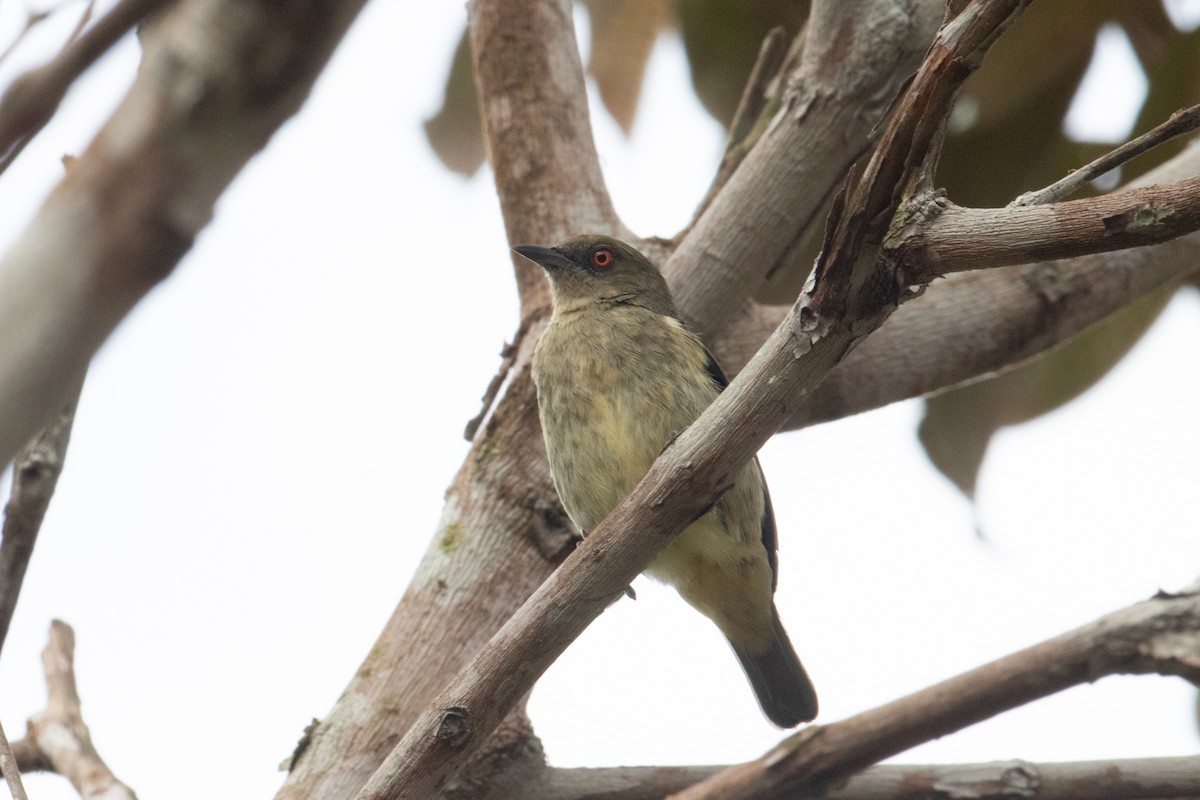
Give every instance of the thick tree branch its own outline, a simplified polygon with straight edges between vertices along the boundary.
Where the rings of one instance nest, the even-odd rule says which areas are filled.
[[[360,800],[390,798],[429,798],[437,793],[557,657],[684,526],[704,512],[732,480],[732,476],[796,409],[799,402],[849,349],[886,317],[896,297],[871,277],[882,238],[865,246],[886,211],[889,219],[900,199],[899,190],[876,185],[880,181],[902,181],[909,164],[921,164],[922,131],[932,124],[928,117],[947,114],[955,91],[1023,2],[974,2],[939,33],[939,41],[901,102],[902,111],[891,124],[836,230],[835,243],[812,286],[744,371],[708,409],[664,451],[632,493],[601,523],[500,630],[421,715],[359,794]],[[923,116],[916,121],[905,115],[904,107]]]
[[[903,698],[836,723],[810,727],[788,738],[759,760],[730,769],[675,796],[676,800],[740,800],[786,797],[793,793],[816,793],[875,762],[1045,696],[1113,674],[1148,674],[1177,675],[1200,685],[1200,592],[1191,591],[1176,595],[1163,594],[1108,615],[1078,629],[1000,659]]]
[[[1200,235],[1192,234],[1166,243],[1060,261],[1017,266],[985,272],[957,274],[932,286],[925,294],[902,305],[879,330],[848,355],[814,391],[810,400],[785,427],[795,428],[836,419],[909,398],[923,396],[1017,364],[1068,339],[1135,300],[1195,272],[1200,254]],[[731,373],[741,368],[787,313],[786,307],[749,306],[714,346],[716,354]],[[1131,184],[1130,188],[1180,181],[1200,174],[1200,147],[1198,143]]]
[[[990,268],[1144,246],[1169,240],[1200,229],[1200,175],[1172,183],[1114,192],[1103,196],[1047,205],[980,209],[958,207],[939,195],[913,199],[906,210],[907,223],[897,225],[893,235],[895,243],[889,254],[911,275],[927,280],[951,272]]]
[[[12,163],[20,151],[53,116],[71,84],[136,24],[148,14],[165,5],[172,0],[121,0],[111,11],[80,35],[72,39],[48,64],[19,76],[8,88],[0,100],[0,174]]]
[[[37,536],[62,470],[73,424],[75,411],[82,388],[82,381],[71,393],[57,415],[43,431],[29,443],[14,462],[12,483],[0,540],[0,651],[5,642]]]
[[[468,4],[470,40],[484,132],[510,244],[559,241],[583,230],[629,237],[612,206],[604,181],[591,131],[582,66],[574,34],[571,3],[564,0],[529,2],[522,0],[477,0]],[[549,296],[543,274],[526,260],[513,257],[523,317],[549,308]]]
[[[543,447],[528,363],[533,347],[549,313],[549,296],[543,275],[522,258],[515,266],[521,299],[521,325],[513,345],[510,385],[489,419],[476,428],[472,450],[447,492],[443,517],[414,578],[363,665],[333,709],[320,722],[278,796],[282,798],[346,798],[358,791],[448,678],[464,665],[543,581],[574,541],[574,533],[554,494]],[[591,134],[582,67],[568,0],[475,0],[468,9],[470,39],[486,140],[510,243],[553,242],[585,229],[627,236],[608,199]]]
[[[46,711],[30,719],[26,739],[13,743],[20,768],[25,771],[44,770],[54,771],[68,779],[82,798],[104,798],[108,800],[137,800],[134,792],[115,777],[96,751],[88,729],[83,720],[74,669],[75,638],[73,630],[66,623],[56,620],[51,623],[49,640],[42,657],[47,684],[48,703]]]
[[[766,276],[785,259],[792,246],[812,224],[823,203],[849,167],[865,151],[871,130],[883,117],[904,81],[919,65],[940,20],[944,4],[935,0],[814,0],[804,34],[805,40],[800,69],[790,79],[781,111],[662,267],[683,317],[705,339],[718,334]]]
[[[1030,800],[1152,800],[1159,798],[1200,796],[1200,756],[1080,762],[1039,763],[1017,760],[972,764],[874,765],[821,795],[827,800],[1005,800],[1018,796]],[[728,768],[714,766],[675,766],[667,767],[638,767],[547,769],[520,786],[521,800],[657,800],[685,789]],[[513,796],[484,790],[479,798],[499,798]],[[799,798],[806,796],[796,791],[786,796]]]
[[[0,448],[1,465],[39,429],[81,375],[92,354],[137,301],[170,272],[212,215],[214,202],[245,163],[301,105],[318,74],[364,1],[275,3],[264,0],[195,0],[177,6],[157,20],[145,37],[143,63],[133,87],[0,264]]]

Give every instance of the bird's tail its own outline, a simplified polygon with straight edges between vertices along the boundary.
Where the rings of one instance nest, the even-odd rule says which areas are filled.
[[[769,649],[761,654],[756,655],[734,648],[762,709],[770,721],[782,728],[789,728],[814,719],[818,711],[818,702],[814,686],[795,652],[775,610],[772,606],[774,637]]]

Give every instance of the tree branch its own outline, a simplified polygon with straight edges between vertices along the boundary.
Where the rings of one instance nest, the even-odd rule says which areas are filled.
[[[810,399],[786,427],[791,429],[833,420],[909,398],[923,396],[1017,364],[1064,341],[1135,300],[1194,273],[1200,253],[1200,235],[1192,234],[1162,244],[1065,260],[953,275],[897,309],[884,325],[847,356],[814,391]],[[732,374],[742,367],[787,313],[787,308],[755,305],[744,308],[739,318],[714,345],[714,352]],[[1200,174],[1200,147],[1198,143],[1130,184],[1130,189],[1183,180]]]
[[[583,72],[572,20],[572,4],[564,0],[475,0],[467,5],[475,76],[488,151],[510,244],[556,242],[583,230],[631,238],[617,216],[605,186],[591,130]],[[537,267],[513,256],[523,319],[550,306],[545,278]]]
[[[1200,175],[1174,183],[1119,191],[1098,197],[1038,206],[1014,206],[992,209],[973,209],[956,206],[939,194],[916,199],[906,208],[908,221],[899,225],[893,234],[895,243],[889,255],[912,275],[926,280],[952,272],[998,267],[1156,244],[1200,229]]]
[[[856,342],[885,319],[895,298],[869,278],[862,259],[878,260],[852,225],[838,225],[839,240],[815,282],[745,370],[692,425],[668,446],[633,492],[593,531],[420,716],[358,795],[358,799],[427,798],[435,795],[556,658],[686,524],[701,515],[774,431],[795,411],[799,402]],[[878,186],[876,181],[901,180],[906,164],[925,161],[917,155],[930,116],[948,114],[955,91],[1023,2],[1003,2],[973,3],[939,33],[941,48],[934,47],[901,105],[923,116],[914,121],[901,112],[889,126],[843,220],[875,222],[899,200],[899,191]],[[915,126],[919,135],[903,135]]]
[[[76,38],[72,39],[53,59],[43,66],[19,76],[8,88],[0,100],[0,174],[11,164],[22,149],[53,116],[67,91],[75,80],[146,15],[167,4],[171,0],[121,0],[111,11]]]
[[[28,796],[25,790],[16,758],[7,736],[1,725],[0,727],[0,770],[3,774],[13,800],[28,800]]]
[[[1043,189],[1025,193],[1017,197],[1010,205],[1018,207],[1033,206],[1054,202],[1077,191],[1089,182],[1098,178],[1128,161],[1171,139],[1200,127],[1200,104],[1173,113],[1167,120],[1146,133],[1122,145]]]
[[[27,737],[13,744],[23,771],[50,770],[66,777],[82,798],[104,798],[108,800],[137,800],[134,792],[114,776],[97,752],[82,716],[74,668],[75,637],[70,625],[55,619],[51,624],[49,640],[42,657],[47,684],[48,703],[46,711],[29,720]]]
[[[521,324],[514,342],[510,384],[491,415],[477,430],[472,449],[448,490],[443,515],[414,578],[365,661],[333,709],[322,720],[277,797],[281,798],[346,798],[359,790],[447,679],[465,664],[542,582],[574,542],[575,535],[554,494],[541,435],[528,359],[549,314],[549,292],[542,274],[522,258],[514,264],[521,300]],[[628,237],[607,196],[590,128],[583,71],[568,0],[475,0],[468,7],[469,32],[487,147],[510,243],[552,242],[586,229]]]
[[[0,464],[6,464],[39,428],[82,374],[89,358],[134,304],[170,272],[212,215],[213,203],[245,163],[301,105],[318,74],[364,1],[275,3],[264,0],[197,0],[177,5],[146,32],[143,63],[133,87],[0,264],[0,420]]]
[[[1200,795],[1200,756],[1080,762],[1039,763],[1017,760],[970,764],[874,765],[821,795],[826,800],[999,800],[1021,797],[1030,800],[1149,800]],[[673,766],[667,767],[547,768],[535,780],[521,784],[521,800],[590,800],[601,797],[607,800],[657,800],[705,780],[727,768],[715,766]],[[484,790],[479,798],[498,798],[507,796]]]
[[[806,26],[803,54],[798,72],[790,78],[781,111],[662,266],[680,311],[688,325],[705,339],[715,338],[769,272],[783,261],[793,245],[815,221],[824,200],[866,148],[872,129],[879,123],[905,80],[920,64],[941,18],[943,3],[925,0],[814,0]]]
[[[677,794],[673,800],[746,800],[784,797],[794,793],[816,793],[877,761],[1066,688],[1114,674],[1148,674],[1177,675],[1200,685],[1200,592],[1190,591],[1173,595],[1165,593],[1103,617],[1087,625],[879,707],[829,725],[809,727],[785,740],[761,759],[732,768]]]
[[[73,424],[75,411],[82,388],[82,381],[73,391],[49,426],[30,442],[15,461],[9,500],[5,508],[5,516],[0,542],[0,652],[6,639],[25,575],[42,522],[62,470]]]

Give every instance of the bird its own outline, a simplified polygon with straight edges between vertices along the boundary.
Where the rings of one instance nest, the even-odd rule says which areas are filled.
[[[596,526],[631,492],[663,449],[715,399],[729,381],[712,355],[680,319],[664,278],[639,250],[613,237],[581,234],[553,246],[519,245],[513,251],[541,266],[550,280],[553,307],[550,321],[535,348],[532,365],[540,419],[553,482],[567,515],[583,536]],[[777,537],[771,500],[757,457],[739,470],[731,487],[663,549],[644,573],[674,587],[684,600],[713,621],[729,641],[767,718],[782,729],[815,719],[819,707],[815,690],[783,627],[773,600],[777,581]]]

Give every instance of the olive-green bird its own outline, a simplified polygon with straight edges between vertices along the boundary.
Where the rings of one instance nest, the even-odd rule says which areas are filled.
[[[623,242],[604,236],[578,236],[553,247],[517,246],[515,251],[545,268],[553,289],[553,316],[532,357],[540,417],[554,482],[567,513],[582,533],[593,529],[631,492],[666,445],[701,414],[728,382],[700,340],[681,323],[662,275],[641,253]],[[768,719],[782,727],[792,727],[817,715],[816,693],[780,622],[773,600],[776,581],[776,533],[771,501],[756,458],[739,472],[735,481],[709,511],[687,527],[646,569],[646,574],[674,586],[686,601],[714,621],[730,642]]]

